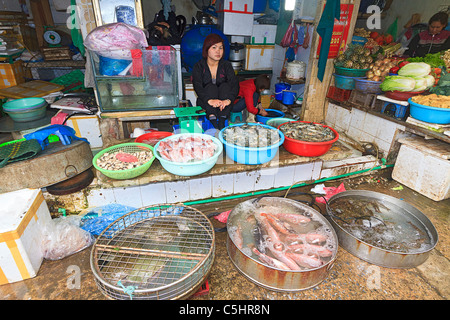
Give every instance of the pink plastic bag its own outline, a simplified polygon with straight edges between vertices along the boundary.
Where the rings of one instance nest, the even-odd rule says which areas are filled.
[[[343,183],[342,183],[337,187],[325,187],[322,189],[326,192],[325,196],[317,197],[316,196],[316,201],[321,203],[325,203],[325,198],[327,202],[332,196],[341,192],[346,191],[345,187]]]
[[[85,47],[89,50],[94,51],[105,57],[116,59],[126,59],[131,60],[131,54],[130,50],[135,49],[144,49],[148,46],[146,30],[123,23],[111,23],[109,24],[103,25],[96,28],[89,33],[84,41]]]

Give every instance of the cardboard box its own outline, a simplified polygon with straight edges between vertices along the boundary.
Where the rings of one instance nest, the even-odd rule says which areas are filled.
[[[11,64],[9,63],[0,63],[0,88],[5,88],[21,84],[25,82],[23,64],[21,60],[18,60]]]
[[[246,52],[244,66],[244,70],[272,70],[273,59],[275,46],[273,45],[246,45]]]
[[[0,208],[0,285],[24,280],[36,276],[43,260],[43,252],[44,226],[51,223],[51,216],[42,193],[40,189],[24,189],[11,192],[0,194],[0,202],[2,205]]]
[[[418,137],[416,138],[409,138],[399,139],[401,145],[392,174],[392,178],[397,181],[427,197],[435,201],[438,201],[450,198],[450,164],[449,160],[450,154],[450,147],[447,143],[436,140],[427,140]]]
[[[277,30],[277,26],[275,25],[264,25],[254,24],[252,30],[252,32],[250,44],[257,45],[274,45],[275,43],[276,34]]]

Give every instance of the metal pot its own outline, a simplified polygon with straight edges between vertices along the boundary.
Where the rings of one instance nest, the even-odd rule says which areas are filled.
[[[434,226],[422,212],[404,201],[376,192],[361,190],[353,190],[336,194],[329,199],[327,205],[328,219],[335,229],[338,237],[340,246],[357,257],[370,263],[384,267],[393,268],[413,268],[426,261],[432,249],[437,245],[438,235]],[[376,246],[374,243],[375,237],[366,237],[363,233],[356,231],[351,224],[353,220],[339,214],[339,200],[349,200],[356,201],[365,201],[378,204],[371,219],[377,224],[383,223],[386,228],[392,226],[392,230],[401,230],[402,232],[386,234],[384,239],[393,239],[388,242],[378,241]],[[358,228],[364,231],[376,226],[362,220],[363,225]],[[356,205],[352,214],[358,215],[356,208],[357,202],[352,202]],[[418,249],[412,248],[414,243],[421,244]],[[394,245],[398,247],[402,246],[402,249],[391,249]],[[367,211],[363,214],[367,217]],[[407,241],[411,241],[409,247]]]
[[[242,44],[237,43],[235,42],[236,43],[230,44],[230,49],[229,60],[232,61],[241,61],[245,59],[245,46]]]
[[[246,201],[236,206],[230,213],[227,222],[227,250],[230,258],[233,263],[240,272],[251,281],[258,285],[271,290],[280,291],[299,291],[311,288],[325,280],[336,259],[338,244],[337,236],[334,230],[327,220],[318,212],[305,204],[290,199],[274,197],[264,197]],[[272,212],[276,213],[281,212],[297,214],[299,216],[306,216],[312,220],[301,227],[310,233],[318,232],[319,228],[327,238],[324,247],[330,250],[332,254],[324,260],[321,266],[313,268],[308,268],[301,270],[286,270],[263,263],[252,251],[252,245],[260,248],[253,240],[253,232],[249,232],[248,228],[254,228],[255,225],[249,225],[250,221],[262,212],[268,213]],[[242,243],[236,235],[238,230],[242,231]],[[286,241],[283,245],[287,245]]]

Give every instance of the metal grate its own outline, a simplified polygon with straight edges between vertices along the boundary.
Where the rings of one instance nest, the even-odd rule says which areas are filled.
[[[154,300],[179,299],[194,293],[197,288],[204,282],[214,260],[215,237],[211,223],[204,214],[193,208],[182,205],[159,205],[141,208],[131,212],[116,220],[101,233],[94,244],[91,253],[91,268],[94,274],[97,285],[104,295],[112,299],[139,299]]]

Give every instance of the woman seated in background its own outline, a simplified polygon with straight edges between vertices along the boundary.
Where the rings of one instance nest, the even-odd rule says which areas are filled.
[[[246,108],[247,108],[248,112],[256,115],[267,116],[268,114],[266,110],[258,103],[260,96],[261,92],[265,90],[270,88],[270,78],[266,75],[260,75],[255,79],[251,79],[245,80],[239,83],[239,90],[238,99],[235,103],[233,107],[232,112],[240,112]]]
[[[208,118],[214,127],[219,130],[225,127],[225,122],[229,116],[232,109],[233,103],[237,96],[239,91],[239,83],[231,63],[227,60],[223,60],[224,50],[224,45],[223,40],[219,34],[209,34],[204,40],[202,52],[202,59],[194,65],[192,73],[192,78],[194,89],[197,95],[197,106],[201,106],[206,112]]]
[[[411,57],[423,57],[430,52],[431,54],[450,49],[450,31],[444,29],[446,28],[448,21],[448,14],[444,12],[438,12],[431,17],[428,24],[428,29],[416,35],[411,41],[408,46],[408,50],[404,54]]]

